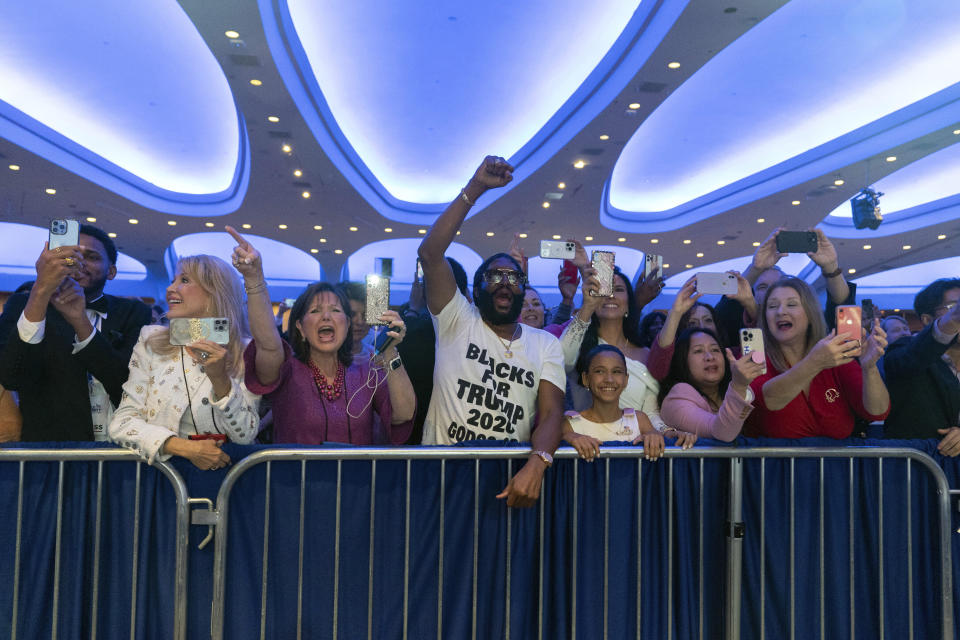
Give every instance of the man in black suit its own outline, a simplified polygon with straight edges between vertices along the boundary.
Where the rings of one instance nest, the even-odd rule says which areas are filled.
[[[81,224],[78,245],[49,249],[47,243],[36,263],[37,279],[29,293],[15,294],[9,298],[0,317],[0,385],[18,391],[23,420],[22,439],[26,441],[88,441],[105,432],[106,422],[121,398],[122,386],[128,375],[128,363],[142,326],[150,322],[150,309],[141,302],[104,295],[103,286],[116,275],[117,249],[108,235],[96,227]]]
[[[886,381],[891,400],[891,412],[884,425],[885,438],[942,438],[937,450],[944,455],[957,456],[960,452],[960,355],[958,336],[960,330],[960,278],[945,278],[933,282],[917,294],[914,304],[915,310],[925,326],[917,335],[902,337],[889,346],[883,359]]]

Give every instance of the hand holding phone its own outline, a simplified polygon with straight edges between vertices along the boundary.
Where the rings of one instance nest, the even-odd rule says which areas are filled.
[[[229,343],[229,318],[206,318],[171,318],[169,322],[169,336],[170,344],[180,346],[187,346],[202,340],[207,340],[220,345],[225,345]]]
[[[369,273],[366,277],[366,302],[365,319],[366,323],[372,326],[387,324],[379,318],[389,307],[390,283],[390,278]]]
[[[576,252],[576,246],[574,242],[570,241],[563,241],[541,240],[540,245],[540,257],[547,259],[562,259],[566,261],[574,259]]]
[[[776,237],[776,247],[778,252],[783,253],[815,253],[818,249],[818,238],[816,232],[810,231],[791,231],[781,230]]]
[[[592,267],[596,272],[596,276],[600,284],[599,289],[595,291],[591,290],[588,295],[599,297],[613,297],[613,283],[615,260],[615,253],[610,251],[593,250],[592,255]]]
[[[701,272],[696,275],[696,291],[701,294],[717,294],[730,296],[738,294],[738,283],[736,278],[733,274],[726,272],[721,273],[705,272]]]
[[[853,305],[842,305],[836,307],[836,327],[837,335],[845,336],[847,340],[856,340],[859,345],[862,335],[862,312],[860,307]]]
[[[745,356],[750,355],[753,362],[761,366],[760,375],[766,374],[767,370],[764,343],[762,331],[758,328],[741,328],[740,333],[741,354]]]
[[[663,256],[656,254],[651,254],[647,253],[644,257],[644,280],[647,280],[652,274],[656,274],[656,277],[662,277],[663,273]]]

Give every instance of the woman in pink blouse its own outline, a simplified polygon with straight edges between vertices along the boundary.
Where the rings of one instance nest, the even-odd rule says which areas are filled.
[[[730,349],[722,350],[716,334],[708,328],[691,328],[682,332],[676,340],[669,372],[660,389],[661,416],[668,427],[724,441],[732,441],[740,432],[744,421],[753,408],[753,394],[749,385],[763,371],[763,361],[757,362],[749,355],[736,359]]]

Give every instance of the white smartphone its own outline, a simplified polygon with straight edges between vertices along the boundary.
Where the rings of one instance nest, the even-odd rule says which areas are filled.
[[[762,369],[761,374],[766,374],[767,370],[766,364],[764,344],[762,331],[758,328],[742,328],[740,331],[740,337],[741,351],[743,355],[758,353]]]
[[[200,340],[205,339],[220,345],[229,344],[229,318],[206,318],[172,318],[169,322],[169,339],[171,345],[189,345]]]
[[[548,259],[558,259],[573,260],[576,253],[576,246],[574,242],[566,241],[541,240],[540,245],[540,257]]]
[[[738,289],[736,277],[732,274],[728,273],[701,272],[696,275],[697,283],[697,292],[703,294],[712,294],[731,295],[736,294]]]
[[[647,253],[649,254],[645,254],[644,265],[644,279],[649,278],[651,274],[656,273],[656,277],[662,277],[663,273],[662,269],[663,261],[663,257],[660,255]]]
[[[55,219],[50,222],[49,237],[49,249],[65,246],[75,246],[79,244],[79,223],[77,220],[65,219]]]

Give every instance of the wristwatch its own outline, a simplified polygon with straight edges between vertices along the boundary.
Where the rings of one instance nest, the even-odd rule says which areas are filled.
[[[389,361],[389,367],[392,372],[402,366],[402,361],[398,353],[394,358]]]
[[[547,468],[552,467],[553,459],[552,455],[542,450],[532,450],[530,455],[537,455],[544,463]]]

